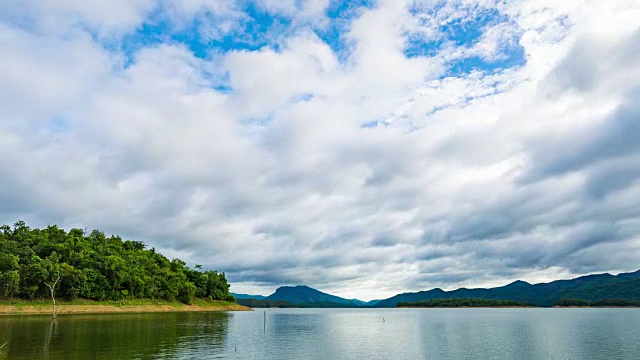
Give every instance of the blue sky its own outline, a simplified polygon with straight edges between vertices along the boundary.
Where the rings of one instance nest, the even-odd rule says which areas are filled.
[[[205,10],[185,24],[172,21],[171,10],[159,5],[153,12],[152,16],[148,18],[132,32],[112,44],[113,49],[125,52],[128,57],[134,57],[136,51],[142,48],[169,42],[183,44],[197,57],[207,59],[218,54],[234,51],[255,51],[265,47],[278,51],[286,37],[298,31],[311,31],[324,41],[342,59],[346,61],[350,45],[343,35],[348,31],[350,22],[364,10],[374,7],[375,3],[371,1],[332,1],[321,14],[323,22],[320,24],[297,18],[295,13],[280,13],[271,11],[266,7],[251,1],[243,1],[234,3],[235,12],[232,27],[225,29],[215,25],[219,22],[230,21],[222,16]],[[303,6],[304,2],[296,2],[293,7],[298,12]],[[212,34],[211,28],[215,29]]]
[[[452,2],[425,0],[388,1],[270,0],[115,0],[108,2],[11,0],[0,3],[0,106],[0,221],[9,225],[20,219],[35,227],[55,223],[63,227],[92,228],[146,242],[168,256],[226,272],[234,292],[270,294],[277,286],[305,284],[349,298],[374,299],[414,290],[501,285],[519,278],[533,283],[595,272],[637,271],[640,252],[640,182],[640,153],[634,145],[640,90],[638,7],[626,0],[561,2],[470,0]]]
[[[357,44],[349,39],[350,24],[364,12],[376,7],[375,1],[332,1],[319,15],[322,19],[314,21],[300,17],[294,12],[303,10],[304,2],[295,2],[292,13],[275,13],[262,4],[248,1],[234,3],[233,25],[222,15],[203,10],[187,22],[175,23],[170,10],[159,3],[135,30],[115,38],[103,39],[104,46],[111,51],[123,53],[126,57],[125,67],[135,60],[136,53],[141,49],[169,43],[184,45],[196,58],[211,59],[232,51],[257,51],[267,48],[278,52],[286,42],[287,37],[299,32],[311,32],[328,45],[341,63],[348,63],[350,54]],[[524,49],[519,43],[520,32],[517,24],[497,8],[483,8],[458,6],[456,16],[447,18],[435,26],[436,34],[426,35],[424,28],[434,27],[433,21],[441,17],[439,13],[446,10],[443,2],[433,7],[425,7],[414,4],[407,9],[418,24],[416,28],[404,32],[404,52],[407,57],[446,57],[446,64],[440,78],[450,76],[457,77],[476,71],[489,73],[525,65]],[[512,27],[512,33],[505,34],[506,39],[496,44],[496,52],[492,54],[462,54],[449,59],[445,53],[445,48],[454,47],[467,50],[482,41],[487,30],[500,26]]]

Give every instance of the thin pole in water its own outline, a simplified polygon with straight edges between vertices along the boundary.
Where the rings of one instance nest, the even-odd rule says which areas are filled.
[[[264,319],[263,332],[266,333],[266,309],[264,312]]]

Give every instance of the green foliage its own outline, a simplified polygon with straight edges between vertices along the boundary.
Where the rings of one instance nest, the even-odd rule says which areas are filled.
[[[0,296],[7,298],[11,298],[19,291],[20,281],[20,276],[18,270],[8,271],[0,272]]]
[[[14,297],[26,299],[42,299],[50,296],[44,282],[50,282],[60,275],[57,293],[70,300],[80,298],[104,301],[116,301],[140,299],[151,299],[178,300],[185,303],[191,303],[197,298],[216,300],[234,301],[224,273],[189,269],[184,261],[177,259],[171,261],[153,249],[147,250],[145,243],[138,241],[124,241],[118,236],[106,237],[104,233],[94,229],[88,236],[82,229],[72,229],[68,232],[54,225],[43,229],[31,229],[22,221],[18,221],[13,228],[6,225],[0,227],[0,300]]]
[[[523,302],[511,300],[494,300],[478,298],[443,298],[437,299],[414,302],[401,302],[396,305],[399,307],[531,307],[536,306],[531,304]]]
[[[187,304],[191,304],[195,296],[197,290],[196,286],[192,283],[187,281],[187,282],[182,283],[181,287],[178,294],[178,300],[183,303]]]
[[[19,267],[19,257],[15,255],[7,253],[0,253],[0,271],[6,271],[17,270]]]

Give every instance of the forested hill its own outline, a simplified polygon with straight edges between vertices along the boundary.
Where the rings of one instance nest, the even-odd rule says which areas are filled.
[[[283,300],[293,304],[298,304],[320,303],[350,306],[360,306],[363,302],[353,299],[345,299],[334,295],[328,294],[307,286],[301,285],[296,286],[287,286],[279,287],[274,293],[264,299],[274,301]]]
[[[43,229],[32,229],[20,220],[12,227],[4,225],[0,228],[0,299],[14,298],[33,299],[50,297],[46,282],[51,284],[59,277],[56,293],[69,299],[82,298],[100,300],[149,299],[177,300],[189,304],[195,297],[216,300],[234,300],[224,273],[189,268],[184,261],[177,259],[170,260],[153,249],[146,249],[146,245],[139,241],[124,241],[118,236],[107,237],[97,229],[88,234],[80,229],[72,229],[68,232],[53,225]]]
[[[449,291],[445,291],[438,288],[426,291],[400,294],[379,302],[374,306],[381,307],[393,307],[402,302],[415,302],[435,299],[458,298],[478,298],[494,300],[514,300],[542,306],[552,306],[561,299],[580,299],[590,301],[596,301],[606,299],[629,300],[640,300],[640,271],[615,275],[607,274],[599,274],[584,276],[568,280],[559,280],[548,283],[532,284],[522,281],[517,281],[501,287],[469,289],[465,288]]]

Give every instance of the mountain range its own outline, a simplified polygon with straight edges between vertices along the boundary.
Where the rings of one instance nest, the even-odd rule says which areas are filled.
[[[502,287],[490,288],[480,288],[472,289],[462,288],[450,291],[445,291],[438,288],[426,291],[399,294],[380,302],[375,306],[382,307],[395,307],[398,302],[411,302],[447,298],[479,298],[499,300],[512,300],[530,303],[541,306],[553,306],[558,300],[563,299],[575,298],[592,301],[607,299],[640,300],[640,270],[632,273],[623,273],[616,276],[609,274],[588,275],[569,280],[559,280],[547,283],[533,284],[518,280]]]
[[[559,299],[581,299],[591,301],[595,301],[603,299],[640,300],[640,270],[629,273],[622,273],[617,275],[605,274],[588,275],[568,280],[559,280],[546,283],[532,284],[518,280],[504,286],[492,288],[464,288],[448,291],[437,288],[425,291],[402,293],[386,299],[366,302],[356,299],[347,299],[325,293],[304,285],[279,287],[273,294],[266,297],[259,295],[233,294],[240,303],[250,301],[254,307],[258,307],[264,301],[264,306],[277,303],[282,306],[325,307],[394,307],[400,302],[413,302],[427,300],[453,298],[477,298],[499,300],[514,300],[534,304],[540,306],[553,306]]]
[[[237,294],[232,293],[241,304],[262,304],[258,302],[241,301],[244,300],[258,300],[263,301],[265,305],[285,304],[298,305],[303,305],[307,307],[337,307],[360,307],[371,306],[379,300],[367,302],[356,299],[348,299],[322,292],[316,289],[303,285],[296,286],[286,286],[280,287],[272,294],[268,296],[257,295]]]

